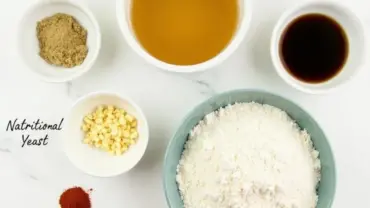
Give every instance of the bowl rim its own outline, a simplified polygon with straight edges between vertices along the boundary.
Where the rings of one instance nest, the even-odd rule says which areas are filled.
[[[283,96],[274,93],[259,89],[238,89],[232,90],[222,92],[212,96],[202,101],[186,113],[186,115],[181,119],[180,123],[174,133],[173,133],[171,138],[167,145],[164,157],[164,161],[162,167],[162,184],[165,194],[167,204],[170,208],[173,207],[173,202],[169,199],[168,192],[169,188],[168,187],[168,183],[166,179],[167,174],[166,171],[167,162],[169,154],[170,149],[173,145],[175,136],[179,133],[179,129],[183,124],[197,109],[201,109],[205,103],[209,103],[219,98],[219,97],[231,94],[246,93],[251,93],[251,92],[274,96],[292,103],[294,105],[295,105],[303,111],[309,116],[311,117],[313,122],[315,122],[322,132],[328,145],[328,149],[327,152],[329,152],[333,159],[333,170],[334,176],[333,194],[331,199],[329,203],[329,207],[331,207],[335,199],[337,186],[337,175],[335,155],[333,151],[332,146],[324,130],[318,122],[307,110],[299,105],[295,102]],[[320,185],[320,180],[319,185]]]
[[[100,52],[101,46],[101,34],[100,27],[94,15],[89,8],[81,3],[75,1],[67,0],[51,0],[49,1],[43,0],[34,3],[26,9],[23,15],[18,22],[17,29],[17,46],[16,46],[18,54],[24,65],[31,71],[31,75],[36,77],[40,80],[51,83],[62,83],[66,82],[71,81],[78,78],[83,75],[90,70],[95,63],[98,56]],[[92,57],[90,61],[82,68],[74,73],[71,73],[70,75],[63,78],[56,77],[52,78],[46,75],[41,74],[35,70],[33,70],[34,66],[29,65],[24,56],[25,56],[22,51],[22,45],[20,40],[21,38],[21,31],[22,31],[25,19],[30,15],[38,8],[40,8],[46,5],[50,5],[56,3],[60,3],[69,4],[81,10],[88,18],[92,24],[94,28],[96,35],[96,40],[94,40],[97,49],[88,53],[92,53]]]
[[[73,165],[75,168],[86,174],[94,177],[105,178],[113,177],[118,176],[130,171],[131,170],[141,161],[144,156],[148,146],[150,137],[149,125],[146,117],[144,113],[138,104],[137,104],[128,96],[121,95],[120,93],[108,91],[102,91],[104,90],[100,91],[91,92],[82,96],[75,101],[69,109],[69,110],[66,117],[65,118],[65,124],[68,124],[70,120],[72,108],[73,110],[77,105],[86,100],[92,98],[96,96],[103,95],[113,96],[117,97],[121,100],[125,100],[126,101],[135,109],[142,119],[143,123],[144,123],[143,127],[147,133],[147,138],[145,139],[144,150],[137,161],[135,165],[134,165],[130,168],[124,171],[121,171],[114,174],[99,175],[91,173],[92,172],[87,172],[79,167],[69,155],[66,150],[67,146],[65,143],[66,130],[64,129],[63,128],[62,138],[62,142],[63,152],[64,154]]]
[[[130,47],[135,52],[148,63],[158,68],[168,72],[172,72],[176,73],[187,74],[205,71],[209,69],[213,69],[222,63],[232,55],[242,43],[250,28],[252,16],[252,0],[241,0],[244,2],[242,7],[239,7],[242,12],[243,16],[239,23],[239,26],[235,32],[233,37],[225,47],[219,54],[212,58],[204,62],[198,64],[190,65],[176,65],[167,63],[156,58],[151,55],[141,46],[139,42],[134,36],[126,19],[127,12],[126,11],[125,0],[116,0],[116,16],[119,27],[127,43]]]

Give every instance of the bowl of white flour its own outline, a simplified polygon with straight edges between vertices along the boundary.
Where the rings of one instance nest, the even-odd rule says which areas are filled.
[[[163,177],[165,195],[170,208],[257,208],[266,207],[277,208],[330,208],[334,199],[336,183],[336,175],[334,158],[328,141],[323,131],[313,118],[304,110],[294,103],[282,97],[262,91],[248,90],[237,90],[217,95],[200,104],[188,114],[174,135],[169,144],[165,155]]]

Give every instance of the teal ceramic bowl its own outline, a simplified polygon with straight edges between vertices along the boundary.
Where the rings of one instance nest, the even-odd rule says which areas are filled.
[[[306,129],[310,134],[315,147],[320,153],[320,158],[322,166],[321,172],[322,176],[318,189],[319,198],[317,208],[330,208],[334,199],[336,184],[336,174],[334,158],[328,141],[323,131],[313,118],[304,110],[296,104],[284,98],[267,92],[252,90],[236,90],[217,95],[207,100],[199,105],[188,114],[172,138],[168,146],[165,154],[163,175],[164,189],[169,208],[183,208],[183,203],[181,199],[175,177],[176,175],[176,168],[180,159],[183,149],[189,133],[194,126],[208,114],[224,106],[238,102],[249,102],[253,101],[274,106],[283,110],[288,113],[291,118],[297,122],[300,127]]]

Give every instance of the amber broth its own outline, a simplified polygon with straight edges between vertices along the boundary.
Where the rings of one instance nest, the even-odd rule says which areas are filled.
[[[238,23],[239,10],[238,0],[132,0],[131,21],[136,37],[146,51],[154,57],[166,63],[177,65],[193,65],[202,63],[218,55],[230,42],[236,30]]]

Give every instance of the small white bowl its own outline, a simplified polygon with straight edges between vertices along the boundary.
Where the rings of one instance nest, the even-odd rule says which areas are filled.
[[[315,2],[309,2],[290,9],[283,14],[278,21],[273,31],[270,48],[271,57],[275,69],[280,77],[287,83],[297,89],[306,93],[315,94],[329,93],[338,88],[346,83],[356,74],[363,63],[365,52],[365,32],[362,23],[355,13],[350,10],[346,7],[335,2],[323,1],[317,1]],[[347,60],[340,73],[326,82],[315,84],[306,83],[299,80],[289,74],[283,65],[279,51],[280,44],[280,40],[284,31],[288,24],[298,17],[309,13],[317,13],[326,15],[331,17],[339,23],[347,34],[349,45],[349,51]]]
[[[141,109],[129,98],[121,96],[115,93],[103,92],[96,92],[87,95],[81,98],[75,103],[66,119],[66,124],[63,133],[63,140],[65,153],[69,159],[77,168],[90,175],[100,177],[111,177],[119,175],[128,171],[134,167],[140,160],[143,156],[147,147],[149,138],[149,130],[147,121]],[[120,156],[112,156],[108,153],[89,146],[83,143],[84,134],[81,128],[84,116],[94,111],[99,105],[113,105],[126,110],[130,114],[137,118],[139,137],[137,143],[131,146],[127,152]]]
[[[214,67],[220,64],[225,60],[236,50],[243,40],[246,34],[250,24],[252,16],[252,0],[239,0],[239,21],[237,30],[235,33],[233,38],[225,49],[215,57],[205,62],[199,64],[193,65],[177,65],[169,64],[160,60],[159,60],[151,55],[141,46],[140,42],[136,39],[131,23],[131,4],[132,0],[116,0],[116,10],[117,20],[119,24],[121,30],[128,44],[132,49],[149,63],[157,67],[166,71],[181,73],[186,73],[201,72]]]
[[[66,82],[74,79],[80,76],[86,72],[91,68],[98,56],[101,45],[101,36],[99,26],[92,13],[84,6],[68,0],[54,0],[52,1],[42,1],[32,6],[25,14],[19,25],[18,38],[18,46],[19,52],[26,65],[32,70],[36,76],[45,81],[50,82]],[[71,68],[66,68],[50,65],[39,56],[39,47],[36,35],[36,30],[37,22],[46,17],[54,15],[56,13],[65,13],[75,17],[78,22],[87,30],[88,34],[87,40],[88,50],[87,56],[81,65]]]

